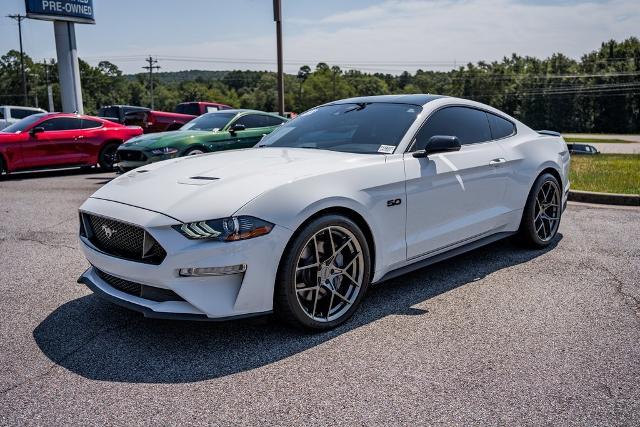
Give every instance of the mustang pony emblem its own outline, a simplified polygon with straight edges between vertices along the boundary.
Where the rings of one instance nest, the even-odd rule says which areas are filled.
[[[103,224],[101,227],[105,234],[107,238],[107,239],[111,239],[111,238],[115,233],[116,235],[116,230],[111,229],[111,228],[106,225]]]

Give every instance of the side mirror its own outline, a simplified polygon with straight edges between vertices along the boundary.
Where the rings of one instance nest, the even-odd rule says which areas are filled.
[[[461,145],[457,137],[455,136],[433,135],[429,140],[424,150],[420,150],[413,153],[413,157],[418,158],[426,158],[430,154],[445,152],[449,152],[458,151],[461,149]]]
[[[34,136],[39,133],[41,133],[45,131],[44,127],[34,127],[28,132],[33,136]]]
[[[231,127],[230,132],[233,133],[240,131],[242,131],[246,129],[246,126],[242,124],[236,123]]]

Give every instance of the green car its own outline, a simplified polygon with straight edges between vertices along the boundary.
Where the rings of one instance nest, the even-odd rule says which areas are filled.
[[[145,134],[131,139],[120,145],[117,151],[117,167],[124,172],[154,162],[178,157],[232,149],[247,148],[252,147],[258,143],[263,136],[271,132],[288,120],[277,115],[259,111],[238,109],[236,110],[222,110],[204,114],[183,125],[179,130],[166,132]]]

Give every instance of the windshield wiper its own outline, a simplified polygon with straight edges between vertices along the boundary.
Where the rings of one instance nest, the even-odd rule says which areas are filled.
[[[343,114],[345,114],[354,111],[360,111],[366,108],[367,104],[363,102],[359,103],[357,103],[356,106],[351,108],[352,109],[345,110]]]

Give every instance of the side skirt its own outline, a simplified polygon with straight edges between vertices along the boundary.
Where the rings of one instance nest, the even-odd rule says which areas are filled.
[[[445,260],[486,245],[513,235],[516,232],[502,232],[491,235],[485,237],[436,255],[422,259],[418,261],[391,271],[387,273],[379,280],[374,283],[378,283],[389,280],[408,273],[428,266]]]

